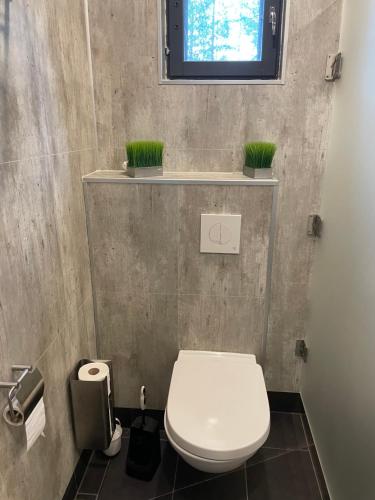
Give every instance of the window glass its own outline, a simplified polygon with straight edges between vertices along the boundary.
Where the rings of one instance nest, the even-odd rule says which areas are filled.
[[[188,62],[223,61],[262,61],[262,51],[264,0],[185,0],[184,5],[184,60]]]

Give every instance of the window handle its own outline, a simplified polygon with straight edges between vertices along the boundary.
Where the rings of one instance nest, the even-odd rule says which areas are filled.
[[[276,10],[274,6],[272,6],[270,7],[269,18],[269,23],[271,24],[272,30],[272,35],[275,36],[276,36],[277,24],[277,15]]]

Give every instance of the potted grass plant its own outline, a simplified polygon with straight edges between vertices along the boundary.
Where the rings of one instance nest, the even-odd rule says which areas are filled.
[[[135,142],[130,142],[126,144],[127,157],[126,168],[127,166],[126,173],[132,177],[145,177],[163,175],[163,170],[162,166],[163,162],[163,155],[164,145],[162,142],[154,141],[137,141]]]
[[[244,166],[243,171],[244,175],[257,179],[268,179],[272,178],[272,170],[271,166],[277,148],[275,144],[266,142],[253,142],[244,144]]]

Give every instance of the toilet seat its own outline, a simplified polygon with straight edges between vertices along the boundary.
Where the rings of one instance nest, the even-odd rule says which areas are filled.
[[[255,356],[235,353],[221,353],[198,351],[181,351],[174,366],[165,417],[166,429],[172,440],[181,448],[192,455],[211,460],[220,461],[233,460],[252,455],[267,440],[270,424],[270,414],[267,395],[262,370],[256,362]]]

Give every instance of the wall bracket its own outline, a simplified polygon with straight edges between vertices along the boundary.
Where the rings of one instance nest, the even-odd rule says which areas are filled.
[[[304,340],[299,339],[299,340],[296,341],[295,354],[298,357],[302,358],[305,363],[307,362],[308,353],[308,349]]]
[[[327,59],[325,78],[326,81],[331,82],[341,78],[342,64],[342,60],[343,60],[341,51],[340,53],[328,54]]]
[[[307,234],[309,236],[315,238],[320,238],[322,233],[323,223],[322,218],[317,214],[312,214],[308,217]]]

